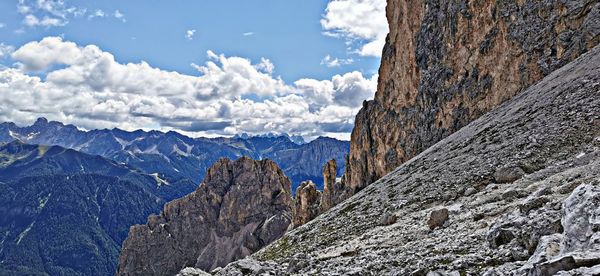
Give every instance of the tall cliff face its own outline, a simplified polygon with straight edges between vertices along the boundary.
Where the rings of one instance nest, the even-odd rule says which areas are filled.
[[[536,84],[423,152],[347,200],[332,208],[309,223],[287,232],[282,238],[244,260],[234,262],[214,274],[219,275],[486,275],[597,275],[600,271],[600,129],[600,45],[574,61],[552,73]]]
[[[600,39],[600,3],[596,0],[544,0],[540,1],[522,0],[446,1],[424,0],[420,1],[388,0],[387,13],[390,30],[383,52],[378,88],[374,100],[366,102],[356,117],[355,127],[351,137],[351,148],[343,183],[353,190],[359,190],[380,178],[401,164],[513,96],[596,45]]]
[[[234,161],[222,159],[215,163],[208,171],[203,182],[196,191],[183,198],[167,203],[159,216],[150,216],[146,225],[138,225],[131,227],[128,237],[124,243],[120,258],[118,275],[174,275],[184,267],[195,267],[205,270],[212,269],[248,255],[254,252],[283,235],[291,222],[291,185],[289,180],[275,163],[269,160],[255,161],[249,158],[244,157]]]

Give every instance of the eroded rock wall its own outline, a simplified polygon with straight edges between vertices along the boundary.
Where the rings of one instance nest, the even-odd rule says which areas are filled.
[[[544,0],[540,1],[520,0],[488,0],[478,1],[456,0],[447,1],[435,0],[422,1],[388,0],[387,13],[390,30],[383,52],[377,93],[374,100],[366,102],[357,116],[351,139],[351,148],[343,181],[351,190],[356,191],[375,181],[424,150],[512,97],[550,73],[571,61],[597,44],[600,39],[600,5],[597,0]]]
[[[245,156],[235,161],[221,159],[209,169],[203,182],[196,191],[183,198],[167,203],[160,215],[153,215],[149,217],[146,225],[138,225],[131,227],[128,237],[124,243],[120,258],[118,275],[174,275],[185,267],[194,267],[206,270],[210,270],[246,256],[258,250],[283,235],[291,222],[291,186],[290,181],[276,164],[269,160],[255,161]]]

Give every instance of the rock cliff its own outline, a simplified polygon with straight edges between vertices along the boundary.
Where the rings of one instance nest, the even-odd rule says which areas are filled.
[[[488,275],[596,275],[600,270],[600,252],[598,230],[600,185],[600,45],[567,65],[551,73],[541,81],[403,164],[387,175],[308,223],[288,232],[280,239],[251,256],[213,272],[219,275],[264,274],[279,275],[286,274],[309,275],[323,274],[344,275]]]
[[[255,161],[245,156],[235,161],[221,159],[208,170],[204,180],[197,190],[183,198],[167,203],[160,215],[151,215],[145,225],[138,225],[131,227],[129,234],[123,245],[119,263],[118,275],[174,275],[185,267],[196,267],[206,271],[246,256],[254,252],[282,236],[291,222],[291,186],[290,181],[276,164],[269,160]]]
[[[315,218],[321,212],[320,208],[321,192],[317,190],[316,185],[311,181],[304,182],[297,188],[295,202],[293,210],[293,226],[296,227],[301,225]]]
[[[416,1],[388,0],[387,15],[390,29],[383,52],[378,87],[374,100],[366,102],[357,116],[351,138],[351,147],[343,182],[352,190],[356,191],[375,181],[416,155],[507,100],[596,45],[600,39],[600,3],[596,0],[544,0],[540,1],[522,0],[491,0],[477,1],[455,0],[450,1],[428,0]]]

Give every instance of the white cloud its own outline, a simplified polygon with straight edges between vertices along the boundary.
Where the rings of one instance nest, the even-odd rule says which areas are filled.
[[[186,33],[185,37],[189,40],[193,40],[194,34],[195,36],[196,30],[194,29],[190,29],[192,30],[187,30]]]
[[[310,103],[316,107],[321,107],[329,105],[338,105],[359,108],[364,100],[373,98],[377,85],[377,75],[372,76],[370,79],[366,79],[360,72],[355,71],[340,75],[333,76],[331,80],[325,80],[303,79],[297,80],[294,84],[302,93],[302,94]]]
[[[4,28],[6,25],[4,23],[0,23],[0,29]]]
[[[356,52],[363,56],[381,56],[382,49],[385,42],[385,38],[388,32],[388,26],[385,14],[386,0],[333,0],[328,3],[325,13],[321,21],[322,28],[325,30],[324,35],[340,38],[344,38],[350,41],[357,41],[361,44]]]
[[[254,32],[246,32],[241,35],[245,36],[251,36],[255,34]]]
[[[45,16],[41,19],[40,19],[34,15],[30,14],[25,16],[23,23],[24,24],[29,27],[43,26],[46,27],[63,26],[67,24],[68,22],[58,18],[54,18],[46,16]]]
[[[88,19],[98,18],[102,18],[106,16],[106,14],[103,10],[99,9],[98,8],[95,12],[89,15],[88,14]]]
[[[125,15],[118,10],[115,10],[114,15],[115,18],[124,21],[122,22],[126,22]]]
[[[50,27],[63,26],[69,23],[69,19],[73,17],[78,17],[82,16],[86,13],[86,9],[76,7],[67,5],[65,0],[19,0],[17,4],[17,11],[23,16],[23,25],[30,27],[35,27],[39,26],[46,27]]]
[[[339,67],[343,65],[348,65],[353,63],[355,61],[352,59],[343,59],[333,58],[329,55],[326,56],[326,57],[322,59],[320,64],[323,65],[324,65],[330,68],[335,67]]]
[[[226,135],[244,132],[256,134],[270,132],[301,134],[307,137],[332,134],[348,137],[355,115],[363,100],[373,97],[377,77],[366,78],[358,71],[335,76],[330,80],[301,79],[290,85],[273,75],[274,65],[267,59],[261,59],[257,64],[240,57],[228,57],[208,51],[208,59],[203,65],[193,65],[200,72],[196,76],[161,70],[144,62],[123,64],[116,61],[111,53],[105,52],[93,45],[83,47],[56,37],[49,37],[40,41],[27,43],[12,53],[12,58],[20,65],[15,68],[0,69],[0,121],[14,121],[18,123],[29,123],[41,116],[88,128],[120,127],[126,129],[150,128],[164,130],[178,130],[191,135]],[[47,71],[44,80],[28,71]]]
[[[263,58],[261,58],[261,62],[254,67],[260,71],[267,73],[271,75],[272,74],[274,70],[274,66],[272,62],[270,60]]]
[[[0,43],[0,59],[10,55],[14,52],[14,48],[13,46],[4,44],[5,43]]]

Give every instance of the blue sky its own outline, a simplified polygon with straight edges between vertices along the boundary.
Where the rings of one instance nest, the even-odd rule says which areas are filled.
[[[321,135],[347,137],[353,115],[364,98],[372,98],[383,38],[387,30],[384,13],[385,1],[369,0],[307,1],[303,0],[179,1],[136,0],[118,1],[16,0],[0,2],[0,56],[4,77],[0,76],[0,85],[4,84],[4,98],[27,90],[34,106],[26,109],[0,104],[0,119],[26,124],[41,115],[54,119],[73,123],[84,128],[112,127],[175,130],[198,136],[231,135],[235,132],[263,133],[268,132],[286,132],[307,137]],[[38,100],[36,94],[51,95],[59,90],[69,90],[68,97],[92,98],[96,105],[108,107],[93,114],[55,105],[51,99]],[[137,99],[124,92],[121,75],[151,76],[158,84],[146,87],[141,82]],[[84,81],[72,82],[74,75],[86,80],[100,72],[108,75],[101,77],[115,81],[100,86]],[[313,118],[298,117],[295,110],[269,110],[269,106],[295,106],[308,112]],[[218,129],[194,129],[187,127],[199,121],[229,127]],[[40,76],[40,85],[23,88],[16,80]],[[156,110],[161,103],[172,107],[161,114],[139,110]],[[90,45],[99,48],[93,56],[83,49]],[[203,107],[221,110],[208,116]],[[238,112],[236,108],[255,109],[262,112]],[[322,120],[327,115],[344,117],[339,120]],[[180,108],[189,111],[173,117],[173,111]],[[182,89],[180,84],[184,79],[190,81],[190,86]],[[108,62],[94,58],[104,54],[108,55]],[[107,65],[102,72],[91,68],[101,68],[97,64]],[[126,101],[139,101],[140,105],[132,106]],[[290,116],[289,120],[281,120],[283,116]],[[226,109],[234,112],[220,112]]]

